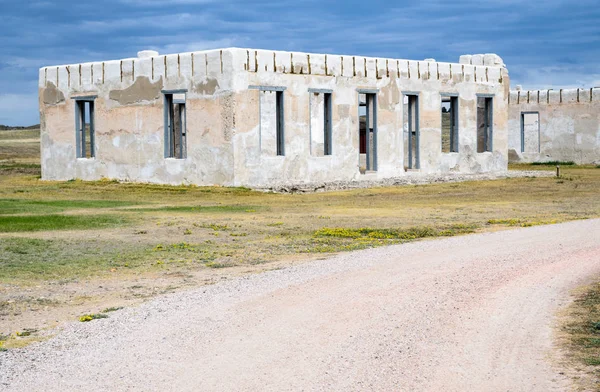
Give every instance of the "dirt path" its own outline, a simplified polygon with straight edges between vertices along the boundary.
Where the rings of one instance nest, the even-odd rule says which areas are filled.
[[[556,310],[568,301],[568,290],[600,273],[600,219],[428,241],[350,253],[330,259],[237,279],[192,291],[161,297],[137,308],[120,311],[103,320],[69,325],[55,338],[28,349],[0,353],[0,389],[19,391],[109,390],[204,391],[366,390],[439,391],[532,391],[569,390],[568,381],[553,367],[552,326]]]

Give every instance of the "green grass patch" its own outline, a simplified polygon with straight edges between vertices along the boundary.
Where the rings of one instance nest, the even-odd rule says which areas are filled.
[[[574,340],[576,344],[581,346],[585,348],[600,348],[600,338],[588,337],[581,337],[583,338],[578,338]]]
[[[22,331],[18,331],[15,335],[18,337],[27,337],[39,331],[36,329],[31,329],[27,328]]]
[[[7,198],[5,199],[0,199],[0,215],[25,214],[49,214],[77,209],[97,209],[114,208],[135,205],[140,203],[131,201],[113,200],[36,200]]]
[[[129,222],[125,217],[116,215],[10,215],[8,216],[0,216],[0,232],[24,232],[43,231],[66,230],[75,230],[98,229],[116,227],[124,225]]]
[[[83,241],[73,240],[22,238],[0,238],[0,282],[10,282],[17,283],[26,282],[72,280],[78,278],[111,274],[113,270],[121,271],[133,268],[142,269],[151,266],[149,259],[153,254],[144,246],[114,241],[100,241],[92,239]]]
[[[490,219],[486,222],[490,225],[504,225],[514,227],[529,227],[547,224],[553,224],[558,223],[558,220],[540,221],[530,221],[522,219],[510,218],[512,219]]]
[[[441,228],[437,228],[425,226],[406,229],[385,229],[363,228],[354,229],[352,228],[323,228],[314,232],[314,237],[330,237],[356,239],[365,238],[386,240],[384,239],[401,240],[412,240],[421,238],[443,236],[450,236],[474,232],[477,227],[474,225],[465,225],[459,224]]]
[[[531,165],[536,166],[572,166],[576,165],[575,162],[571,161],[548,161],[546,162],[535,162],[531,163]]]
[[[121,307],[110,307],[103,310],[102,313],[108,313],[117,311],[123,309],[123,307],[119,306]]]
[[[405,229],[394,229],[386,228],[382,229],[366,228],[323,228],[315,231],[311,240],[305,244],[302,251],[312,253],[325,253],[357,250],[404,242],[424,238],[452,236],[462,234],[472,233],[479,227],[474,224],[457,224],[453,225],[440,227],[434,227],[424,226]]]
[[[502,225],[515,226],[519,226],[523,221],[520,219],[516,219],[512,218],[514,219],[491,219],[487,221],[488,224],[493,225]]]
[[[239,213],[256,212],[261,207],[244,205],[213,205],[211,206],[175,206],[153,207],[140,208],[132,209],[132,211],[147,212],[173,212],[196,213]]]
[[[186,242],[182,242],[165,245],[163,244],[159,244],[152,248],[152,252],[155,253],[156,261],[158,265],[168,264],[211,263],[227,253],[218,246],[209,241],[202,244],[191,244]]]
[[[36,176],[38,179],[41,175],[41,166],[38,164],[21,163],[13,162],[5,162],[0,164],[0,176],[5,175],[5,176],[12,175],[25,175]]]
[[[587,364],[589,366],[600,366],[600,357],[590,357],[584,359],[585,364]]]
[[[229,229],[228,225],[219,224],[213,223],[209,223],[205,224],[199,225],[199,227],[208,229],[212,229],[214,231],[226,231]]]
[[[211,268],[218,269],[231,267],[233,265],[224,263],[216,262],[209,262],[205,264],[206,267]]]

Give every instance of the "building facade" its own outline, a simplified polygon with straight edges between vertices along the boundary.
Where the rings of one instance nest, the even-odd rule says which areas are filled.
[[[464,173],[507,171],[509,76],[502,60],[496,55],[461,56],[460,63],[443,63],[432,60],[420,61],[231,48],[227,49],[169,55],[144,50],[132,59],[41,68],[39,78],[42,176],[43,180],[96,180],[104,178],[126,181],[173,184],[243,186],[266,188],[284,184],[323,183],[335,181],[377,180],[412,175],[453,172]]]

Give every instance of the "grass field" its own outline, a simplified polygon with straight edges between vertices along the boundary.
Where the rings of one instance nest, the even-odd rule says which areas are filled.
[[[276,261],[310,259],[338,252],[404,242],[427,237],[458,235],[475,232],[559,222],[600,216],[600,169],[593,167],[570,166],[562,168],[562,178],[532,178],[380,188],[309,194],[285,194],[263,193],[241,188],[147,185],[108,181],[86,182],[79,181],[53,182],[40,181],[38,131],[0,131],[0,332],[5,328],[8,318],[26,313],[35,304],[36,294],[55,302],[43,306],[67,306],[59,292],[69,285],[85,292],[79,285],[113,287],[100,293],[90,289],[87,302],[105,307],[98,295],[124,299],[124,287],[143,286],[140,290],[152,295],[154,287],[187,287],[213,281],[211,276],[226,276],[257,269],[276,268]],[[535,166],[539,170],[555,170],[552,166]],[[532,169],[531,165],[513,168]],[[111,281],[110,285],[93,283]]]
[[[563,333],[563,343],[566,348],[565,352],[567,364],[573,374],[573,378],[581,390],[600,390],[600,281],[594,284],[580,289],[574,301],[567,309],[563,316],[561,332]]]

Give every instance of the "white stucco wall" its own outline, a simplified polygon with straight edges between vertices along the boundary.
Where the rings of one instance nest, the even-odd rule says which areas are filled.
[[[579,164],[600,163],[600,88],[576,89],[519,91],[510,91],[509,116],[509,158],[513,162],[572,161]],[[539,152],[535,151],[535,142],[532,146],[526,137],[524,152],[522,148],[521,114],[528,112],[539,113]]]

